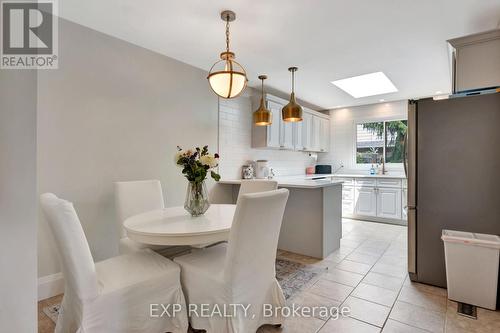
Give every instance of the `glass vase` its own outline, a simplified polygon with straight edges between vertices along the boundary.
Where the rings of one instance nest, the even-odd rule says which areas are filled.
[[[210,205],[208,198],[208,194],[206,186],[204,181],[202,182],[189,182],[188,184],[184,207],[193,217],[203,215],[208,209]]]

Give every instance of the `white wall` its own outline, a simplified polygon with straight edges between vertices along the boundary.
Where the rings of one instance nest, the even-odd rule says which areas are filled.
[[[305,168],[310,165],[314,165],[315,160],[311,158],[308,153],[281,150],[251,149],[252,121],[252,113],[254,110],[249,96],[242,96],[237,98],[229,100],[220,100],[220,147],[221,161],[219,170],[223,179],[241,179],[241,167],[249,161],[261,159],[265,159],[270,161],[270,165],[278,176],[296,175],[305,173]],[[256,93],[252,89],[248,89],[249,94]]]
[[[40,71],[38,86],[39,101],[38,138],[39,193],[50,191],[74,203],[90,245],[95,261],[117,255],[118,233],[115,214],[113,187],[115,181],[146,179],[161,179],[167,206],[183,204],[187,184],[173,160],[177,145],[185,147],[208,144],[212,150],[216,150],[218,102],[216,97],[209,88],[204,71],[131,44],[61,19],[59,23],[59,70]],[[39,277],[59,272],[58,260],[46,223],[42,218],[39,233]]]
[[[330,131],[331,135],[330,149],[329,153],[319,155],[318,163],[333,164],[334,168],[338,168],[342,161],[344,165],[344,169],[338,172],[344,173],[347,172],[367,172],[369,167],[356,165],[355,160],[356,143],[355,145],[356,124],[365,121],[376,121],[396,119],[407,119],[407,100],[401,101],[367,105],[330,110]],[[390,164],[385,165],[390,172],[401,173],[403,170],[402,165],[396,166]]]
[[[36,84],[37,76],[35,71],[27,70],[0,70],[0,332],[35,332],[37,327],[36,296],[36,241],[37,219],[36,164]]]

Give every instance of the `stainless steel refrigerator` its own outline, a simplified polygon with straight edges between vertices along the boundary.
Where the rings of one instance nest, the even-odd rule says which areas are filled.
[[[410,102],[408,115],[407,160],[405,164],[408,180],[408,269],[412,280],[446,288],[446,276],[443,243],[440,238],[443,229],[448,229],[500,235],[500,93],[488,94],[439,100],[425,99]]]

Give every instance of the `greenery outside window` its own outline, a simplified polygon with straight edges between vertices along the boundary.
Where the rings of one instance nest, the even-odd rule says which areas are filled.
[[[393,120],[389,121],[359,123],[356,127],[356,164],[373,164],[382,163],[382,158],[387,163],[403,163],[404,138],[407,130],[407,120]]]

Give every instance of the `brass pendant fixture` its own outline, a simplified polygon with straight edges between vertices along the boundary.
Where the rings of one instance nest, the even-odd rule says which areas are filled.
[[[235,21],[236,17],[234,12],[227,10],[221,13],[221,19],[226,22],[226,51],[221,53],[220,56],[221,60],[215,63],[210,70],[207,78],[212,89],[217,95],[225,99],[233,98],[238,96],[243,92],[247,85],[247,79],[245,70],[239,63],[234,60],[235,54],[229,50],[229,22]]]
[[[259,108],[255,111],[253,113],[253,123],[257,126],[267,126],[272,124],[272,115],[271,111],[266,108],[264,98],[264,80],[268,78],[267,77],[266,75],[261,75],[257,77],[262,81],[261,90],[261,97],[260,104]]]
[[[296,67],[291,67],[287,69],[292,73],[292,91],[290,96],[290,100],[288,104],[282,108],[282,117],[283,121],[288,122],[298,122],[302,121],[302,107],[297,103],[295,99],[294,88],[294,73],[299,69]]]

